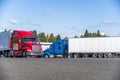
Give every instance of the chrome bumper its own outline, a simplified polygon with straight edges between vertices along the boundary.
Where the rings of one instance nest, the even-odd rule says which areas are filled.
[[[27,55],[32,56],[42,56],[42,53],[30,52],[26,52]]]

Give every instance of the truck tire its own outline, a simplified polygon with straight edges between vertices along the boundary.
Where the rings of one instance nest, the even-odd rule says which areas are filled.
[[[12,53],[11,55],[10,51],[7,52],[7,57],[12,57]]]
[[[71,58],[69,53],[67,56],[67,58]]]
[[[103,58],[105,56],[101,53],[99,53],[99,58]]]
[[[78,54],[73,54],[74,59],[75,58],[78,58]]]
[[[70,58],[74,58],[74,54],[70,54]]]
[[[4,53],[4,57],[8,57],[8,53],[5,51]]]
[[[97,54],[93,54],[93,58],[97,58]]]
[[[68,54],[66,53],[65,52],[62,56],[62,58],[68,58]]]
[[[79,53],[79,58],[83,58],[83,54],[81,53]]]
[[[22,57],[27,57],[26,52],[27,51],[23,51],[22,53]]]
[[[1,54],[0,52],[0,56],[1,58]]]
[[[112,54],[110,52],[108,55],[108,58],[112,58]]]
[[[5,52],[3,52],[3,56],[5,57]]]
[[[46,54],[45,53],[44,58],[51,58]]]

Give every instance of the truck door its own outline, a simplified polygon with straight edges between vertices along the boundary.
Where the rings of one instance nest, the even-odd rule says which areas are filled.
[[[18,42],[18,37],[13,37],[13,50],[18,50],[18,46],[19,40]]]
[[[61,41],[55,44],[55,54],[58,55],[62,54],[63,52],[62,42]]]
[[[13,31],[12,37],[11,41],[12,39],[12,44],[13,50],[18,50],[19,44],[18,32]]]

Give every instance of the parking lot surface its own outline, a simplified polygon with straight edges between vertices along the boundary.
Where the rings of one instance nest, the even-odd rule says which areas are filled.
[[[7,58],[1,57],[0,60],[0,80],[120,80],[120,59],[118,58],[75,58],[71,59],[67,58]]]

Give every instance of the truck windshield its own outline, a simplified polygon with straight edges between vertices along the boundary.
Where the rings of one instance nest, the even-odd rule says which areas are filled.
[[[37,42],[36,38],[23,38],[23,41],[26,42]]]

